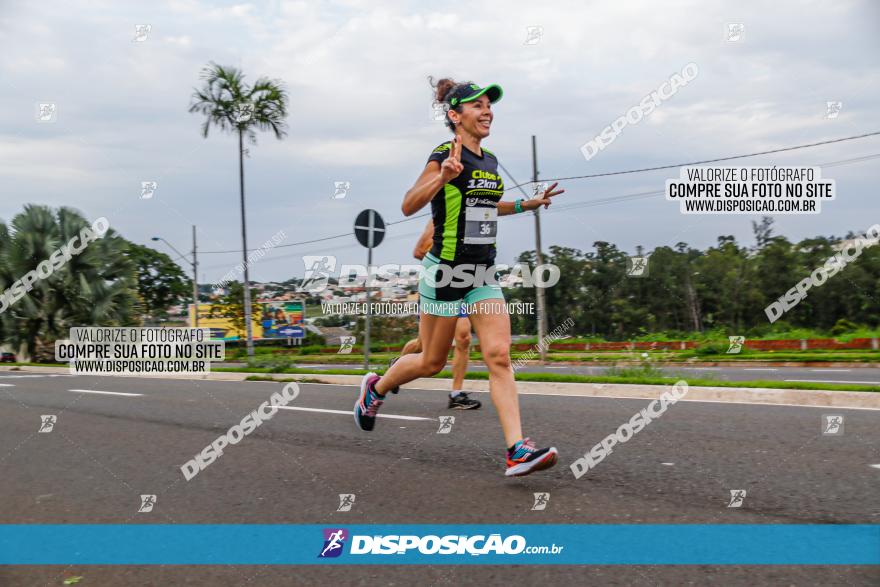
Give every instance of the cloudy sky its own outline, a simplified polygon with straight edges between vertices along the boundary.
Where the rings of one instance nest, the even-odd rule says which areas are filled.
[[[496,106],[492,135],[484,142],[520,183],[531,176],[530,135],[536,135],[541,178],[564,177],[668,164],[766,150],[880,130],[880,9],[876,2],[666,2],[522,2],[438,3],[390,1],[285,2],[157,1],[146,3],[73,0],[51,3],[0,1],[0,218],[7,221],[28,203],[75,207],[90,219],[105,216],[128,240],[149,245],[156,234],[183,251],[189,250],[191,225],[198,225],[202,283],[217,280],[240,260],[240,253],[208,253],[240,249],[236,138],[217,132],[201,137],[200,116],[187,111],[202,68],[210,61],[242,69],[250,82],[263,75],[282,80],[290,93],[289,135],[280,141],[264,133],[246,161],[249,246],[256,247],[283,229],[286,244],[349,232],[358,211],[373,207],[389,221],[401,220],[400,203],[432,148],[449,137],[443,125],[432,120],[429,75],[503,85],[505,96]],[[554,244],[589,250],[595,240],[613,241],[627,251],[685,242],[701,248],[712,245],[719,234],[733,234],[743,243],[752,244],[751,216],[684,216],[660,195],[589,204],[605,198],[660,191],[676,170],[563,182],[567,191],[542,218],[545,248]],[[838,197],[815,216],[777,216],[776,231],[794,239],[815,235],[842,235],[880,221],[878,158],[828,167],[823,174],[837,181]],[[588,162],[579,148],[690,61],[699,65],[699,76]],[[253,280],[277,280],[303,274],[302,255],[333,254],[343,263],[365,262],[365,252],[351,236],[315,244],[276,248],[252,268]],[[880,153],[880,136],[743,161],[749,165],[821,165]],[[531,214],[501,220],[499,263],[535,246]],[[377,252],[374,261],[406,263],[423,219],[392,226]],[[39,123],[34,111],[38,103],[56,103],[56,122]],[[352,183],[346,199],[332,199],[336,180]],[[158,182],[152,199],[141,199],[141,181]],[[726,39],[730,22],[744,25],[740,41]],[[826,118],[827,101],[843,102],[837,118]],[[151,25],[146,40],[133,42],[138,24]],[[538,42],[527,43],[528,27],[542,27]]]

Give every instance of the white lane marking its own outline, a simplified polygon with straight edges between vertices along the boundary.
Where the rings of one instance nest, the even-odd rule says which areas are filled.
[[[305,411],[338,414],[350,416],[352,415],[352,411],[336,410],[330,409],[284,406],[276,406],[280,409],[283,409]],[[422,420],[429,421],[434,420],[434,418],[418,417],[387,414],[377,414],[377,417],[384,418],[407,420],[416,421]]]
[[[15,386],[14,384],[10,384],[0,383],[0,387],[11,387]]]
[[[694,403],[707,403],[733,405],[748,405],[805,408],[811,408],[829,410],[829,406],[819,406],[770,402],[729,401],[698,399],[682,399],[681,402]],[[615,399],[637,401],[651,400],[656,398],[637,398],[626,396],[611,396],[605,395],[599,396],[527,391],[519,391],[519,395],[530,395],[593,399]],[[206,379],[197,381],[200,383],[220,383],[224,384],[235,383],[277,383],[272,381],[239,381]],[[301,385],[344,387],[358,388],[358,384],[349,384],[300,382]],[[857,410],[880,411],[878,407],[834,406],[830,406],[837,410]],[[440,389],[420,389],[411,389],[411,391],[449,391]],[[468,390],[468,393],[488,393],[488,390]],[[339,411],[339,413],[351,415],[351,411]],[[175,381],[179,379],[167,378]],[[412,417],[407,417],[413,419],[420,419]],[[376,414],[381,417],[385,415]]]
[[[748,405],[823,409],[880,411],[880,407],[832,406],[800,405],[802,404],[763,402],[752,402],[739,400],[731,401],[696,399],[682,399],[678,402],[699,403],[708,403],[730,405]],[[518,391],[518,395],[527,395],[550,396],[589,399],[614,399],[638,401],[649,401],[657,398],[637,398],[628,396],[590,395],[578,395],[559,393],[524,391]],[[329,386],[358,388],[358,384],[336,384],[305,382],[300,382],[301,385]],[[448,390],[434,389],[410,388],[409,391],[448,392]],[[486,390],[467,390],[467,393],[490,393]],[[266,381],[253,381],[247,383],[263,383]],[[214,381],[228,383],[230,381]],[[342,412],[350,415],[352,412]],[[781,392],[786,390],[782,387]],[[615,385],[613,384],[601,384],[605,385]]]
[[[54,377],[71,377],[74,375],[64,374],[47,374],[45,375],[0,375],[0,379],[13,378],[31,378]]]
[[[753,402],[738,400],[734,401],[730,401],[699,399],[681,399],[677,402],[696,403],[708,403],[730,405],[746,405],[787,407],[802,408],[811,408],[843,410],[857,410],[880,411],[880,407],[833,406],[823,406],[768,402]],[[657,398],[637,398],[625,396],[608,396],[604,395],[590,396],[581,396],[568,394],[527,392],[523,391],[518,391],[518,395],[533,395],[567,397],[573,398],[594,399],[610,399],[644,401],[652,400]],[[468,393],[490,393],[487,391],[480,391],[468,390]]]
[[[868,466],[871,466],[869,467],[880,469],[880,464],[873,464]]]
[[[69,389],[68,392],[85,393],[97,394],[108,395],[113,395],[131,397],[138,397],[144,395],[136,393],[116,392],[104,391],[81,389]]]
[[[674,466],[674,463],[670,462],[664,462],[660,464],[666,466]]]
[[[742,370],[747,371],[776,371],[779,369],[773,368],[745,368]]]
[[[695,370],[717,370],[720,368],[691,368],[685,367],[682,369]]]
[[[849,372],[852,370],[850,369],[809,369],[810,371],[815,372]]]
[[[835,383],[850,384],[873,385],[880,385],[880,382],[866,381],[833,380],[826,380],[804,379],[786,379],[783,381],[790,382],[801,382],[824,383]]]

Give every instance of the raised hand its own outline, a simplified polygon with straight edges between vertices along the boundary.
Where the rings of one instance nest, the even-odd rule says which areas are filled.
[[[559,182],[555,182],[545,190],[542,197],[529,200],[527,202],[531,204],[527,209],[537,209],[543,204],[546,210],[552,202],[549,199],[555,196],[564,193],[564,189],[555,190]]]
[[[449,156],[442,162],[440,172],[444,183],[447,183],[459,175],[463,170],[463,165],[460,160],[462,145],[460,136],[457,134],[451,144]]]

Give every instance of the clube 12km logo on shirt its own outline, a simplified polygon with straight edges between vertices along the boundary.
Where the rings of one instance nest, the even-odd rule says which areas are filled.
[[[417,550],[420,554],[459,555],[468,554],[476,556],[491,554],[514,555],[523,553],[546,554],[559,554],[564,547],[555,545],[549,546],[527,547],[525,537],[518,535],[512,535],[502,538],[501,534],[479,535],[447,535],[443,536],[431,535],[387,535],[383,536],[349,535],[348,531],[342,528],[328,528],[323,530],[324,542],[318,558],[337,558],[344,552],[346,540],[351,537],[350,555],[376,555],[405,554],[411,550]]]

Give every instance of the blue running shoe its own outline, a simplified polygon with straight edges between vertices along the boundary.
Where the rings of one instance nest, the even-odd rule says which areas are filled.
[[[354,405],[354,418],[358,428],[364,431],[370,431],[374,428],[376,416],[378,410],[384,402],[384,396],[380,395],[374,391],[373,386],[379,381],[380,377],[373,372],[369,372],[363,378],[360,387],[360,391],[357,400]]]
[[[534,443],[528,438],[519,441],[508,449],[506,462],[507,466],[505,476],[520,476],[527,475],[533,472],[549,468],[556,464],[558,457],[558,450],[554,447],[536,449]]]

